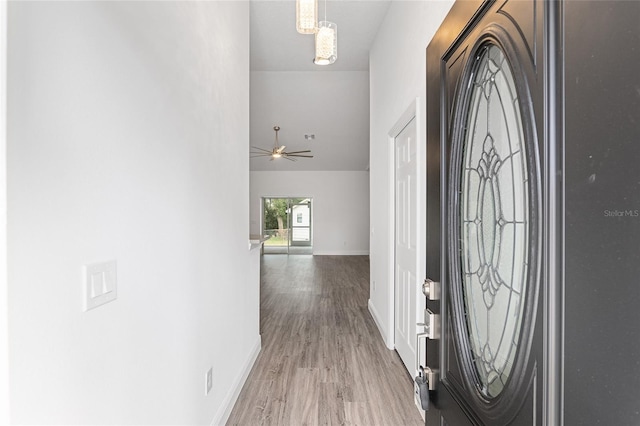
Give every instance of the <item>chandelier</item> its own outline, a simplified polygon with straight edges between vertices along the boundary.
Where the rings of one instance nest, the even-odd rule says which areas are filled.
[[[317,0],[296,0],[296,28],[299,33],[304,34],[314,34],[317,26],[317,17],[318,13]]]
[[[299,33],[306,34],[315,34],[315,48],[314,63],[318,65],[329,65],[334,63],[337,58],[337,26],[334,22],[327,21],[327,0],[325,0],[324,20],[318,23],[317,20],[318,11],[317,0],[296,0],[296,28]]]

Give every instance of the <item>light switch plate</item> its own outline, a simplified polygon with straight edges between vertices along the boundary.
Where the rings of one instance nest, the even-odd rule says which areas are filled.
[[[92,309],[114,300],[117,298],[117,275],[116,260],[104,262],[89,264],[83,266],[83,308],[85,312]]]

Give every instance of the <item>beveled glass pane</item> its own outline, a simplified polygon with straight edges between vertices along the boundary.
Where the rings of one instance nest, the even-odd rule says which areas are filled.
[[[529,219],[528,171],[525,154],[522,124],[513,74],[501,49],[494,45],[487,45],[479,56],[472,79],[471,93],[463,145],[460,208],[460,250],[465,314],[472,358],[478,375],[480,392],[490,398],[500,395],[513,368],[523,316],[524,297],[528,267]]]

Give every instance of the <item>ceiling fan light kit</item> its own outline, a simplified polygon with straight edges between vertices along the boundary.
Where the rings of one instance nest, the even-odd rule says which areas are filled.
[[[315,53],[313,62],[318,65],[329,65],[334,63],[337,59],[337,24],[327,21],[326,17],[327,11],[327,1],[325,0],[325,19],[317,23],[317,0],[296,0],[296,27],[298,32],[304,34],[315,34]]]
[[[313,155],[308,155],[312,152],[309,150],[294,151],[286,152],[285,150],[286,146],[282,145],[279,145],[278,134],[280,127],[276,125],[273,129],[275,132],[275,140],[273,149],[269,150],[258,147],[252,146],[253,150],[250,153],[251,158],[260,157],[271,157],[270,161],[279,158],[284,158],[290,161],[297,161],[296,158],[313,158]]]

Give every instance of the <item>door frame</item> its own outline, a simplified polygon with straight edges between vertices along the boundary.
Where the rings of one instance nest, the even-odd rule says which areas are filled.
[[[388,182],[389,187],[388,236],[390,243],[390,249],[388,253],[388,293],[389,307],[388,321],[389,327],[387,331],[386,344],[388,349],[395,350],[395,226],[396,222],[395,207],[395,139],[412,120],[416,120],[417,149],[418,167],[416,187],[417,195],[417,207],[416,222],[418,270],[415,275],[418,277],[423,276],[426,268],[426,208],[426,150],[426,134],[424,130],[426,115],[422,112],[426,111],[426,98],[416,97],[403,112],[387,134],[388,164],[389,169]]]

